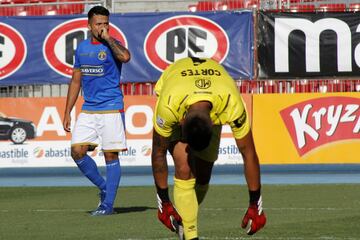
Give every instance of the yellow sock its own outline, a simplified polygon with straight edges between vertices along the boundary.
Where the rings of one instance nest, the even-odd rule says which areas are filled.
[[[195,187],[195,179],[183,180],[178,179],[174,177],[174,200],[175,206],[182,219],[184,230],[185,240],[193,239],[198,237],[197,224],[198,204],[194,187]]]
[[[198,204],[200,205],[204,199],[207,192],[209,188],[209,184],[201,185],[202,184],[197,184],[196,183],[195,188]]]

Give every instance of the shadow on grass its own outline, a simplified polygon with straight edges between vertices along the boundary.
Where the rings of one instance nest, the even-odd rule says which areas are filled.
[[[122,207],[114,208],[115,215],[116,214],[128,213],[135,212],[141,212],[149,210],[155,210],[158,208],[143,206],[137,206],[133,207]]]
[[[136,206],[134,207],[115,207],[114,209],[114,213],[111,215],[118,214],[128,213],[135,212],[143,212],[149,210],[155,210],[158,208],[143,206]],[[92,211],[88,211],[88,212],[90,215]]]

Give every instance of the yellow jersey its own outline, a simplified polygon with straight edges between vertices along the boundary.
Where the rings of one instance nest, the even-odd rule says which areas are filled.
[[[170,65],[167,68],[162,74],[155,87],[155,92],[158,98],[156,104],[153,122],[155,130],[162,136],[169,137],[175,129],[180,128],[179,123],[184,117],[190,105],[200,101],[209,101],[212,105],[210,116],[214,125],[220,125],[229,124],[235,138],[239,139],[245,136],[250,130],[250,125],[248,115],[242,99],[233,79],[221,65],[212,59],[194,58],[190,58],[181,59]]]

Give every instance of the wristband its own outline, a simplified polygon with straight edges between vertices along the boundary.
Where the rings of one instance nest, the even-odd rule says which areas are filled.
[[[170,201],[168,193],[168,188],[162,189],[156,185],[157,193],[162,202],[168,202]]]
[[[258,190],[254,191],[249,190],[249,195],[250,201],[248,202],[253,203],[257,203],[260,198],[261,194],[261,192],[260,187]]]

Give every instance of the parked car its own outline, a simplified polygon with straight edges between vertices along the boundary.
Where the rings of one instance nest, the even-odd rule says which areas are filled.
[[[24,143],[27,139],[32,139],[36,137],[36,127],[32,121],[21,119],[20,118],[8,117],[2,113],[0,113],[0,139],[5,140],[10,140],[15,144],[20,144]]]

